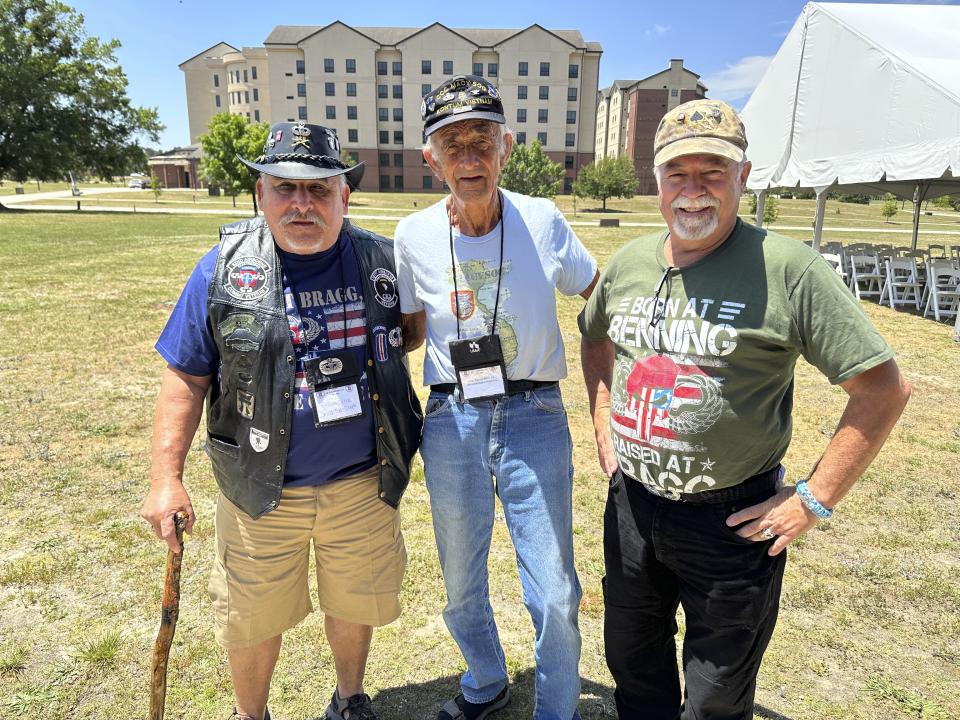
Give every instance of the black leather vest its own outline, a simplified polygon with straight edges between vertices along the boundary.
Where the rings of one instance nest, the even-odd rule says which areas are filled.
[[[223,495],[255,519],[278,506],[288,451],[295,389],[295,356],[284,305],[280,263],[271,232],[261,217],[221,227],[220,251],[208,293],[208,321],[221,357],[220,378],[212,383],[207,398],[207,454],[211,459],[215,478]],[[365,305],[368,354],[367,374],[377,435],[380,499],[396,508],[408,483],[410,462],[421,442],[422,409],[410,381],[408,364],[400,340],[400,311],[391,241],[355,227],[345,220],[344,229],[352,242],[360,267]],[[382,361],[374,362],[376,347]]]

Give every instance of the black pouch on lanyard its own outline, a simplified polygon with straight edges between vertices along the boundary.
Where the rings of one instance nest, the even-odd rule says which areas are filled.
[[[467,401],[502,398],[506,391],[506,371],[499,335],[491,334],[477,337],[449,342],[451,361],[455,371],[461,398]]]

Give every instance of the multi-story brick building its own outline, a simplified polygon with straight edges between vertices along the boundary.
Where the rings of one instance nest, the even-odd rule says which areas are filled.
[[[595,153],[598,158],[624,154],[632,158],[639,182],[638,194],[656,194],[656,186],[653,170],[653,140],[659,121],[666,112],[677,105],[706,95],[707,89],[699,80],[700,76],[683,67],[683,59],[672,59],[668,69],[640,80],[618,80],[598,93],[596,122]]]
[[[236,48],[222,41],[179,65],[185,76],[191,143],[195,144],[216,112],[240,113],[252,121],[274,122],[304,120],[336,129],[343,149],[368,166],[360,189],[404,191],[440,190],[439,183],[424,164],[420,150],[423,141],[420,108],[423,95],[443,79],[455,74],[481,74],[498,86],[516,142],[523,143],[539,139],[550,157],[566,168],[564,192],[568,192],[579,168],[593,161],[599,65],[602,49],[598,43],[585,41],[577,30],[548,30],[536,24],[521,30],[495,29],[451,29],[437,22],[425,28],[386,28],[352,27],[338,21],[325,26],[276,26],[260,48]]]

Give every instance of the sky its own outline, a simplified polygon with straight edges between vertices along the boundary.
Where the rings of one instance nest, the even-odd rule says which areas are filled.
[[[237,46],[260,46],[275,25],[325,25],[337,20],[353,26],[423,27],[438,22],[452,28],[523,28],[536,23],[548,29],[577,29],[586,41],[599,42],[603,48],[600,65],[600,88],[620,79],[641,79],[667,68],[671,58],[682,58],[686,68],[700,75],[709,96],[742,107],[806,4],[803,0],[651,2],[647,0],[608,0],[602,3],[531,0],[470,0],[460,3],[373,2],[358,0],[337,4],[298,0],[279,2],[237,0],[63,0],[84,16],[87,33],[103,39],[114,38],[122,43],[115,55],[129,79],[128,93],[135,106],[157,107],[165,129],[158,146],[163,149],[189,144],[184,78],[177,65],[221,41]]]

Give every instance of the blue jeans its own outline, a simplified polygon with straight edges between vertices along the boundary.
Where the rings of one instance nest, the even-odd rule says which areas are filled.
[[[428,400],[421,449],[437,544],[448,600],[443,616],[468,665],[460,685],[466,700],[476,703],[490,701],[504,688],[508,680],[504,657],[489,599],[487,562],[494,519],[495,493],[500,499],[516,555],[524,602],[531,616],[535,630],[536,692],[533,717],[538,720],[570,720],[578,717],[580,637],[577,620],[581,589],[574,565],[572,531],[572,445],[559,388],[552,386],[506,396],[499,400],[458,403],[453,395],[432,392]]]

